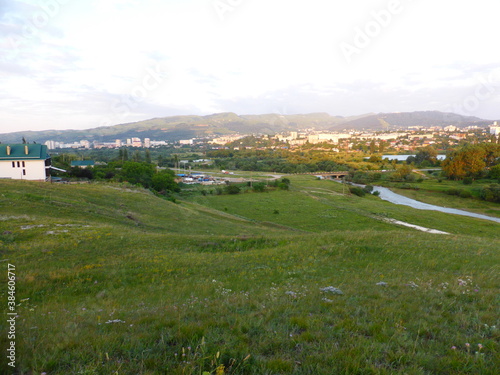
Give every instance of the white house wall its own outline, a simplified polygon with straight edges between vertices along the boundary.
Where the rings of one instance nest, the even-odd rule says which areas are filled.
[[[20,160],[18,161],[0,161],[0,178],[16,179],[29,180],[36,180],[45,181],[46,177],[45,160]]]

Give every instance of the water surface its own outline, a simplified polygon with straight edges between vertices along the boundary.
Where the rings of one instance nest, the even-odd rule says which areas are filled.
[[[390,189],[378,186],[374,186],[374,191],[379,191],[380,193],[379,197],[384,200],[388,201],[395,204],[408,206],[412,207],[416,209],[438,211],[446,213],[472,217],[477,218],[488,220],[500,223],[500,218],[484,215],[457,209],[443,207],[425,203],[409,198],[393,192]]]

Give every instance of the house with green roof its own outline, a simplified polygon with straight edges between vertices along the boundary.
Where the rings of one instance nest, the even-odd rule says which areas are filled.
[[[73,160],[75,161],[71,161],[71,167],[77,167],[85,169],[85,168],[92,167],[90,168],[94,167],[95,163],[95,161],[91,160]]]
[[[51,160],[47,146],[38,144],[0,144],[0,178],[5,179],[17,179],[39,181],[47,181],[50,176]]]

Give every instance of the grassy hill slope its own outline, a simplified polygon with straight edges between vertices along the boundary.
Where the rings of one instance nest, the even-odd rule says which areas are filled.
[[[494,374],[498,365],[498,266],[498,224],[436,213],[424,213],[386,203],[374,197],[343,197],[341,185],[305,177],[292,178],[292,190],[224,196],[194,196],[176,205],[141,189],[115,185],[55,185],[25,182],[0,181],[0,244],[3,286],[7,285],[7,264],[15,265],[17,314],[16,333],[16,368],[18,374],[112,374],[331,374],[335,373],[408,374]],[[451,235],[429,234],[384,222],[387,217],[446,231]],[[0,337],[2,350],[7,347],[7,335]],[[321,289],[332,286],[341,290],[342,294]],[[7,323],[3,318],[0,327],[6,333]],[[4,302],[8,294],[5,286],[1,292]],[[2,372],[9,370],[2,361]]]

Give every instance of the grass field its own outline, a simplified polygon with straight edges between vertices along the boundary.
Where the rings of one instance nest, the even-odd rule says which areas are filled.
[[[392,205],[375,197],[344,196],[342,185],[305,176],[294,176],[290,190],[232,195],[189,194],[176,204],[160,198],[147,191],[127,186],[91,184],[69,185],[0,181],[0,244],[3,311],[7,311],[7,264],[16,266],[16,369],[2,360],[2,374],[298,374],[496,374],[499,366],[499,227],[497,223]],[[449,235],[429,234],[389,223],[389,218],[444,231]],[[0,343],[4,354],[9,346],[7,319],[2,319]]]

